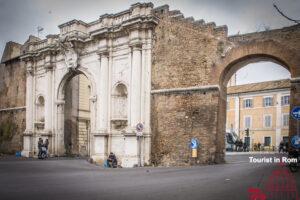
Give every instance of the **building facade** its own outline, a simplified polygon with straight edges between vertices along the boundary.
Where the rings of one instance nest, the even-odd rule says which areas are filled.
[[[290,99],[290,80],[277,80],[279,81],[274,81],[250,84],[233,86],[228,87],[227,92],[228,92],[227,101],[227,111],[226,132],[235,132],[240,138],[244,142],[250,143],[250,147],[252,150],[254,144],[258,144],[259,143],[268,148],[273,149],[278,148],[279,144],[282,140],[288,141],[289,131]],[[249,137],[247,136],[245,130],[249,128]]]

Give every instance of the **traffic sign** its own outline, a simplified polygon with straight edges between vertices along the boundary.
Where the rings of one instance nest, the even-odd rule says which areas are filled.
[[[293,108],[291,112],[291,115],[294,119],[299,120],[300,120],[300,106],[297,106]]]
[[[139,136],[143,136],[143,131],[144,127],[142,123],[138,123],[136,126],[136,128],[137,134],[135,135]]]
[[[192,138],[191,140],[190,147],[192,149],[197,149],[199,145],[199,143],[197,139],[196,138]]]
[[[294,148],[298,148],[299,150],[300,146],[300,136],[296,135],[294,137],[293,135],[293,139],[292,137],[291,143]]]
[[[144,127],[142,123],[138,123],[136,126],[136,131],[138,132],[142,132]]]

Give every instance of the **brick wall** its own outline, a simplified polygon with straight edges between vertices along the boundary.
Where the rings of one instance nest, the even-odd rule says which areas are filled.
[[[158,93],[152,94],[151,111],[152,143],[152,163],[159,165],[187,165],[197,163],[206,163],[223,162],[223,157],[224,137],[222,135],[220,140],[217,130],[225,127],[225,118],[226,112],[224,112],[224,126],[222,123],[218,124],[218,118],[217,114],[221,103],[218,89],[212,90],[204,90],[180,92],[162,93]],[[182,88],[201,86],[210,84],[209,76],[213,62],[220,54],[219,47],[222,37],[211,30],[179,19],[171,19],[166,16],[161,16],[160,22],[155,29],[155,37],[153,50],[152,77],[152,91],[159,89]],[[189,147],[189,143],[192,137],[197,138],[201,144],[198,157],[196,160],[191,159],[191,153]],[[217,149],[218,145],[222,150]]]
[[[22,134],[25,130],[25,107],[26,87],[26,72],[23,63],[17,60],[13,60],[0,65],[0,152],[7,153],[13,153],[22,150]],[[12,108],[16,107],[22,107],[24,108],[6,110],[4,109]]]

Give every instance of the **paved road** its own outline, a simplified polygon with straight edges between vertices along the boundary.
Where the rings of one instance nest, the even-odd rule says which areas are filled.
[[[31,160],[25,161],[7,160],[7,159],[0,161],[0,199],[5,200],[16,199],[20,200],[24,199],[33,200],[65,200],[72,199],[77,200],[130,199],[158,199],[162,200],[169,199],[182,199],[187,200],[192,199],[215,200],[235,200],[248,199],[247,188],[254,187],[264,188],[269,180],[273,171],[280,168],[285,168],[274,164],[249,164],[249,155],[232,155],[227,158],[228,164],[191,167],[163,168],[145,168],[123,169],[104,169],[101,167],[89,164],[87,161],[83,160],[68,159],[64,160],[47,160],[43,161]],[[297,186],[300,192],[300,172],[292,175],[293,179],[297,180]]]

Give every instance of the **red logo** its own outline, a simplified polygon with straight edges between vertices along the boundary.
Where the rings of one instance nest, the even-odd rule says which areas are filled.
[[[264,185],[263,190],[262,190],[258,188],[252,188],[252,187],[248,189],[249,200],[264,200],[269,199],[267,200],[276,199],[285,199],[296,200],[300,200],[297,189],[296,182],[295,178],[289,170],[281,164],[281,168],[272,171],[272,173],[265,184]]]

